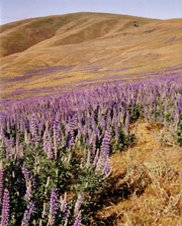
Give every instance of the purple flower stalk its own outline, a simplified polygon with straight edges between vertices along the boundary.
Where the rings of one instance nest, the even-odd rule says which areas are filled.
[[[177,102],[177,110],[179,114],[182,113],[182,95],[181,93],[178,97]]]
[[[30,172],[26,167],[24,164],[22,167],[22,171],[24,175],[26,181],[28,181],[30,178]]]
[[[0,162],[0,207],[2,204],[3,191],[4,185],[4,170],[2,164],[2,162]]]
[[[20,158],[22,155],[23,157],[23,144],[21,142],[18,147],[17,160],[18,162]]]
[[[23,173],[25,178],[26,184],[26,189],[25,200],[28,201],[30,200],[32,195],[31,196],[32,191],[31,176],[29,171],[23,164],[22,171]]]
[[[104,164],[104,166],[102,172],[103,173],[106,175],[110,172],[110,169],[109,158],[107,158]]]
[[[25,199],[26,201],[30,201],[30,200],[32,196],[32,185],[30,180],[26,181],[26,190]]]
[[[57,117],[55,121],[53,123],[53,130],[54,146],[54,154],[56,159],[57,157],[57,153],[61,143],[61,135],[60,130],[61,132],[60,125],[60,119],[57,114]]]
[[[67,139],[67,145],[69,148],[73,148],[72,147],[74,143],[74,133],[76,126],[77,117],[75,114],[69,122],[69,131]]]
[[[102,142],[101,149],[101,153],[102,157],[107,158],[105,157],[109,156],[110,144],[110,131],[106,131]]]
[[[77,200],[75,204],[74,211],[74,216],[77,216],[79,212],[81,206],[83,202],[83,195],[79,193]]]
[[[94,159],[94,160],[93,164],[96,165],[98,161],[99,155],[99,150],[98,148]]]
[[[43,138],[43,149],[46,153],[47,151],[47,155],[49,159],[52,159],[53,158],[52,147],[52,143],[51,139],[50,132],[49,132],[46,130],[45,130]]]
[[[21,225],[22,226],[28,226],[29,224],[30,219],[33,212],[34,212],[35,204],[32,202],[28,205],[27,210],[25,210],[23,218]]]
[[[58,204],[58,199],[57,188],[53,188],[51,192],[50,204],[49,213],[49,223],[51,226],[54,225],[55,218],[56,212],[57,214]]]
[[[69,216],[69,212],[67,200],[66,201],[67,195],[65,191],[64,198],[61,202],[61,208],[60,209],[62,213],[63,211],[63,220],[66,221],[67,220]]]
[[[65,191],[64,198],[63,200],[62,198],[61,205],[61,209],[60,207],[61,212],[65,212],[67,208],[67,199],[66,201],[67,197],[67,193]]]
[[[119,139],[119,132],[118,125],[118,121],[115,121],[115,133],[117,143]]]
[[[110,131],[106,131],[105,135],[102,142],[100,155],[98,159],[96,164],[96,169],[94,170],[98,171],[102,170],[108,157],[109,157],[110,143],[110,139],[111,133]],[[94,163],[96,162],[94,158]]]
[[[129,131],[129,121],[130,117],[128,112],[127,115],[125,125],[126,132],[128,135]]]
[[[96,147],[96,135],[94,133],[92,140],[93,147],[92,148],[92,154],[95,155]]]
[[[91,163],[90,164],[91,154],[89,149],[87,156],[86,168],[90,168],[89,167]]]
[[[33,114],[30,119],[29,125],[30,123],[29,127],[30,125],[30,130],[32,137],[32,141],[36,143],[37,144],[39,140],[38,134],[38,130],[36,117],[35,114]]]
[[[81,226],[81,219],[82,221],[81,216],[81,212],[79,212],[77,216],[73,225],[74,226]]]
[[[9,222],[9,218],[10,206],[10,202],[9,191],[6,189],[5,188],[3,197],[2,212],[1,222],[0,226],[8,226]]]

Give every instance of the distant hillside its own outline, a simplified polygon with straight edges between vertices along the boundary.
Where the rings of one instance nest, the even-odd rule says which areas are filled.
[[[0,59],[1,81],[3,85],[1,89],[2,94],[23,89],[29,92],[31,89],[49,88],[46,93],[58,91],[60,89],[54,88],[59,85],[64,87],[76,84],[97,82],[102,80],[120,79],[132,74],[133,78],[140,76],[137,73],[148,71],[163,69],[174,66],[180,66],[182,62],[182,19],[164,20],[160,20],[113,14],[97,13],[76,13],[70,14],[29,19],[0,26]]]
[[[126,26],[123,30],[128,27],[134,25],[135,17],[109,14],[87,13],[77,13],[73,14],[69,14],[60,16],[51,16],[43,18],[28,19],[3,25],[0,27],[1,39],[1,56],[6,56],[14,53],[21,52],[38,43],[45,40],[49,39],[53,37],[57,37],[57,39],[53,45],[59,45],[74,44],[79,43],[100,37],[104,36],[112,30],[113,30],[113,27],[121,27],[122,30],[124,24]],[[153,20],[142,18],[137,18],[139,23],[144,24],[153,21]]]

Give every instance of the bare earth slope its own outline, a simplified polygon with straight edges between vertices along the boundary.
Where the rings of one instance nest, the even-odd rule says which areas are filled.
[[[182,70],[182,19],[160,20],[113,14],[91,13],[76,13],[64,15],[30,19],[7,24],[0,27],[0,44],[1,96],[2,98],[30,96],[56,92],[77,86],[95,84],[106,80],[129,79],[135,79],[152,76],[158,76],[166,71],[178,73]]]

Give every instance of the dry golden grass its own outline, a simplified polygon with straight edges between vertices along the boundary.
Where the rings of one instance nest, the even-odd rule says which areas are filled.
[[[160,131],[160,126],[156,124],[148,124],[141,121],[139,124],[136,143],[131,147],[123,152],[114,154],[110,160],[112,171],[110,182],[113,183],[110,189],[110,197],[105,200],[105,206],[102,210],[98,212],[98,218],[103,220],[103,225],[130,226],[178,226],[182,226],[182,148],[170,147],[165,147],[161,145],[151,130],[154,129],[157,135]]]
[[[181,64],[182,52],[181,19],[167,20],[158,20],[136,17],[120,15],[93,13],[77,13],[58,16],[53,16],[42,18],[37,18],[1,26],[0,39],[1,37],[0,48],[1,57],[0,60],[0,72],[1,87],[3,86],[3,92],[8,93],[11,86],[11,91],[24,88],[28,94],[32,88],[47,87],[54,87],[58,85],[82,83],[83,80],[97,80],[105,78],[107,81],[109,76],[160,69]],[[47,71],[53,67],[65,66],[69,67],[73,67],[64,71],[61,70],[47,75]],[[36,74],[32,77],[23,79],[19,82],[19,77],[32,73]],[[70,79],[59,79],[66,75]],[[36,72],[41,70],[44,70],[41,75]],[[15,81],[8,81],[13,78]],[[142,77],[142,75],[137,75],[137,77]]]

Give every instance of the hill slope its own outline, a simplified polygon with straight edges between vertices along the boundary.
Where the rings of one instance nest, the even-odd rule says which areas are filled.
[[[65,15],[30,19],[4,25],[0,27],[0,52],[1,60],[0,64],[1,76],[1,91],[2,97],[14,96],[19,97],[30,95],[59,92],[59,91],[81,85],[95,84],[106,80],[127,79],[137,79],[146,76],[157,76],[161,74],[172,72],[181,73],[182,53],[182,19],[164,20],[159,20],[129,16],[112,14],[92,13],[77,13]]]

